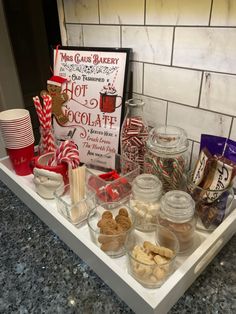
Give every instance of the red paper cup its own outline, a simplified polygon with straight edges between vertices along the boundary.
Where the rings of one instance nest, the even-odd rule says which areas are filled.
[[[17,175],[23,176],[28,175],[32,173],[32,170],[30,166],[30,163],[34,155],[34,143],[24,148],[14,149],[6,148],[7,153],[10,159],[14,169]]]
[[[34,139],[30,140],[32,141],[28,141],[23,143],[12,143],[14,144],[6,142],[5,143],[5,148],[12,149],[21,149],[25,147],[29,146],[34,143]]]

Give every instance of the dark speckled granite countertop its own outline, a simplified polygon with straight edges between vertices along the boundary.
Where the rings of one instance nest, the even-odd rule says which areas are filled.
[[[76,255],[26,206],[0,181],[0,285],[0,313],[18,313],[22,314],[29,313],[84,313],[133,313],[131,309]],[[234,236],[170,311],[169,313],[222,313],[226,314],[236,313],[236,234]]]

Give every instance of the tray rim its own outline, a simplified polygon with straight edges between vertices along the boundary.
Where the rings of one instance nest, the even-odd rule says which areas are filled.
[[[153,298],[148,300],[146,295],[144,293],[143,289],[136,280],[122,270],[111,258],[104,253],[89,239],[80,234],[80,230],[75,227],[60,214],[56,211],[50,211],[50,206],[49,202],[42,198],[34,191],[27,186],[21,176],[17,176],[5,163],[9,163],[9,158],[5,157],[0,160],[0,177],[3,182],[54,232],[58,235],[60,239],[66,243],[76,254],[90,266],[105,283],[109,285],[112,290],[123,299],[125,303],[133,309],[137,313],[166,313],[177,301],[228,241],[236,231],[236,207],[231,213],[213,232],[209,234],[205,240],[200,245],[166,281],[160,288],[152,290],[146,294],[153,295],[158,291],[158,299]]]

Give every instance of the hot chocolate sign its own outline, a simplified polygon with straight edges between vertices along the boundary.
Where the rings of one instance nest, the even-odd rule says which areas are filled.
[[[128,61],[130,49],[112,49],[76,48],[63,47],[63,48],[54,50],[54,77],[60,77],[63,82],[60,87],[58,98],[65,100],[58,103],[54,106],[61,107],[54,110],[54,112],[60,112],[60,116],[54,115],[54,126],[56,137],[60,139],[71,137],[78,146],[80,154],[80,160],[86,163],[99,160],[101,165],[105,165],[109,158],[109,153],[117,153],[119,144],[119,138],[121,119],[121,115],[124,102],[124,95],[127,76]],[[51,86],[48,85],[48,91]]]

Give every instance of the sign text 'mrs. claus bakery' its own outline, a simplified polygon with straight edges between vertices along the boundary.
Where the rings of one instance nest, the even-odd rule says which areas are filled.
[[[54,74],[66,79],[61,87],[60,94],[62,95],[66,94],[67,101],[60,104],[64,117],[60,120],[54,117],[54,126],[56,137],[60,139],[64,139],[69,135],[73,135],[73,139],[78,146],[81,161],[87,163],[98,160],[105,165],[106,161],[109,157],[108,153],[117,153],[118,149],[121,117],[127,68],[129,49],[107,49],[80,48],[72,50],[64,46],[62,49],[54,50]]]
[[[89,56],[85,56],[79,53],[77,53],[74,55],[69,54],[61,52],[60,53],[60,57],[62,61],[67,62],[71,61],[72,63],[73,61],[77,64],[84,63],[91,63],[95,65],[100,64],[118,64],[118,62],[119,58],[111,57],[102,57],[98,54],[92,54]]]

